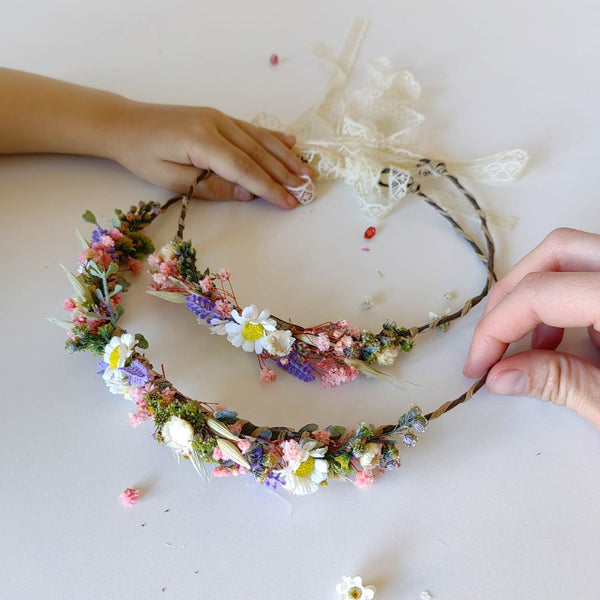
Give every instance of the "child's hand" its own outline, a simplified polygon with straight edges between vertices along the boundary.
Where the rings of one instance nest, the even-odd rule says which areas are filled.
[[[297,176],[311,172],[291,149],[295,142],[295,137],[254,126],[246,122],[232,118],[212,108],[158,105],[126,101],[120,128],[115,141],[114,158],[135,174],[161,187],[178,192],[186,192],[200,169],[211,169],[215,174],[199,184],[196,195],[205,199],[220,200],[236,199],[246,201],[258,196],[282,208],[293,208],[298,202],[287,192],[284,186],[297,187],[305,182]]]
[[[476,328],[464,370],[466,377],[479,378],[492,366],[486,381],[486,388],[492,393],[530,396],[569,407],[600,429],[600,367],[575,356],[555,351],[562,339],[565,327],[587,327],[591,342],[600,350],[600,235],[563,228],[554,231],[493,287],[483,317]],[[501,360],[509,344],[519,340],[533,331],[532,349]]]

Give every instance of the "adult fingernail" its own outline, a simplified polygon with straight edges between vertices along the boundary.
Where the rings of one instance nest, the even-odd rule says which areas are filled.
[[[234,198],[241,201],[248,201],[253,198],[253,194],[244,188],[238,185],[234,186]]]
[[[303,164],[300,170],[300,174],[305,175],[311,175],[311,171],[309,167],[307,165]]]
[[[497,373],[490,379],[486,380],[486,387],[491,393],[506,395],[521,395],[526,391],[529,384],[529,380],[527,374],[523,371],[516,369],[507,369]]]

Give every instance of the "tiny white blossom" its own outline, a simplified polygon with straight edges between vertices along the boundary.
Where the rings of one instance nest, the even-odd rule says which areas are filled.
[[[362,455],[359,460],[361,466],[365,469],[372,469],[378,466],[381,454],[381,444],[371,442],[366,444],[364,453]]]
[[[283,357],[289,355],[292,350],[294,342],[294,338],[289,330],[277,330],[266,335],[265,348],[271,355]]]
[[[168,446],[176,450],[183,451],[190,450],[194,435],[193,428],[189,422],[176,416],[172,416],[162,427],[162,435],[165,442]]]

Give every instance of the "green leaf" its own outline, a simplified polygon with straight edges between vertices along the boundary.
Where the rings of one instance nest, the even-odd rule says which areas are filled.
[[[98,300],[102,303],[104,302],[104,298],[102,292],[99,288],[96,288],[95,290],[95,294]]]
[[[80,230],[76,229],[75,232],[76,237],[79,241],[83,249],[87,249],[90,247],[89,244],[82,235],[79,231]]]
[[[300,429],[298,433],[302,434],[306,432],[312,433],[313,432],[317,430],[318,430],[319,426],[317,424],[311,423],[304,426]]]
[[[89,223],[97,225],[97,221],[95,216],[94,215],[91,211],[87,210],[82,216],[83,220]]]
[[[118,304],[113,309],[113,313],[115,317],[115,320],[117,320],[121,318],[121,317],[124,313],[124,309],[122,305]]]
[[[123,287],[121,286],[123,285],[117,284],[114,289],[110,294],[111,298],[112,297],[122,291]]]
[[[134,335],[137,343],[137,346],[141,349],[147,349],[149,346],[148,342],[142,334],[138,333]]]
[[[107,271],[106,270],[107,276],[108,276],[112,275],[118,272],[119,268],[119,264],[116,262],[111,262]]]

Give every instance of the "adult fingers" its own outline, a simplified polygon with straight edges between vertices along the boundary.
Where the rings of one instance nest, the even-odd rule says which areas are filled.
[[[573,355],[544,350],[533,350],[514,355],[501,361],[492,368],[486,379],[486,390],[498,394],[530,396],[562,406],[566,406],[586,419],[600,430],[600,370],[596,366]]]
[[[564,333],[564,328],[550,326],[542,323],[537,326],[533,332],[531,344],[532,349],[538,349],[555,350],[561,343]]]
[[[543,323],[557,328],[578,327],[593,325],[600,331],[600,306],[596,300],[600,295],[600,273],[565,273],[544,272],[528,274],[520,281],[511,293],[484,316],[476,327],[467,359],[463,371],[466,376],[475,378],[483,376],[489,367],[501,358],[509,344],[519,340]]]
[[[600,271],[600,235],[567,228],[560,228],[553,231],[531,252],[522,259],[510,270],[508,274],[496,283],[491,290],[484,312],[485,315],[509,294],[528,273],[545,271],[552,272],[562,271],[583,272]]]

